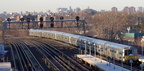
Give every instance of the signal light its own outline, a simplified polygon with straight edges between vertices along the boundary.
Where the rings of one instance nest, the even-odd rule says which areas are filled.
[[[10,22],[12,20],[9,18],[7,18],[7,21]]]
[[[29,25],[30,21],[30,18],[27,18],[28,25],[28,29],[30,29]]]
[[[43,22],[43,17],[40,17],[39,21],[40,19],[40,22]]]
[[[21,22],[25,21],[24,20],[24,18],[20,18]]]
[[[62,16],[61,15],[60,20],[63,20],[65,18]]]
[[[53,23],[54,19],[53,17],[50,17],[51,23],[51,27],[54,27],[54,21]]]
[[[79,21],[80,17],[79,19],[79,16],[76,16],[76,20]]]
[[[27,18],[27,22],[29,23],[30,22],[30,18]]]
[[[9,23],[9,30],[10,28],[10,23],[11,19],[9,18],[7,18],[7,20]]]
[[[41,30],[43,28],[43,24],[41,22],[40,27]]]
[[[78,22],[79,20],[80,19],[79,16],[76,16],[77,26],[78,28],[79,24]]]
[[[43,22],[42,24],[43,20],[43,17],[40,17],[39,21],[40,19],[40,27],[42,30],[43,26]]]
[[[54,21],[54,17],[50,17],[50,20],[53,21]]]

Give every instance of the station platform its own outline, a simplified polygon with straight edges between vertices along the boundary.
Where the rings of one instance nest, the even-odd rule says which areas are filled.
[[[123,68],[120,66],[115,65],[111,63],[108,64],[108,62],[99,58],[97,58],[91,55],[85,55],[77,54],[76,56],[77,58],[82,60],[89,64],[90,64],[90,66],[98,67],[99,68],[105,71],[123,71],[121,70],[126,71],[130,71],[130,70]]]
[[[0,71],[12,71],[11,64],[10,62],[0,62]]]
[[[142,61],[142,67],[144,67],[144,55],[138,54],[138,59],[141,63]]]

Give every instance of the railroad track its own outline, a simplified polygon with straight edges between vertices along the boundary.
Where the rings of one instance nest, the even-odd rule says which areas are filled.
[[[15,40],[12,40],[9,42],[10,46],[13,46],[11,47],[16,49],[14,50],[13,48],[13,51],[17,52],[14,54],[15,56],[16,61],[15,59],[16,63],[17,61],[18,70],[23,71],[44,71],[44,70],[40,64],[32,53],[27,46],[22,43],[19,42]]]
[[[36,71],[44,71],[43,67],[41,65],[37,59],[28,47],[29,46],[27,46],[22,42],[18,42],[19,44],[23,44],[24,46],[23,45],[23,50],[24,50],[31,64],[32,69]]]
[[[54,49],[57,53],[61,54],[67,60],[71,61],[72,62],[76,64],[75,66],[78,67],[79,69],[84,69],[84,71],[86,71],[86,69],[91,70],[91,71],[94,70],[85,64],[81,63],[81,61],[78,60],[74,57],[74,54],[71,55],[71,56],[67,56],[67,54],[64,54],[64,53],[57,49],[53,46],[52,45],[48,44],[43,41],[42,43],[44,43],[45,45],[50,46],[52,49]],[[72,53],[75,51],[72,51]],[[70,46],[71,47],[71,46]],[[83,70],[82,71],[83,71]]]
[[[26,40],[25,42],[24,40],[25,44],[35,47],[32,49],[37,49],[35,50],[39,52],[37,53],[40,53],[43,57],[46,65],[50,68],[52,68],[52,70],[56,71],[60,71],[57,66],[58,65],[54,65],[53,62],[53,61],[48,60],[53,58],[49,58],[51,57],[45,54],[47,53],[38,47],[39,45],[32,42]]]
[[[72,70],[81,71],[87,71],[90,69],[87,69],[80,64],[76,62],[76,61],[71,58],[67,56],[63,53],[56,49],[53,48],[55,47],[49,46],[48,45],[41,42],[40,42],[33,40],[34,41],[29,42],[34,44],[37,45],[39,44],[39,49],[44,52],[46,52],[44,53],[49,55],[49,57],[50,57],[54,60],[60,64],[60,66],[64,66],[61,68],[65,68],[65,70],[67,70],[74,71]]]
[[[14,67],[12,67],[15,71],[17,68],[16,60],[15,56],[12,45],[9,43],[8,44],[10,48],[12,61],[10,62],[14,65],[11,65]]]
[[[64,61],[59,58],[61,57],[59,57],[55,54],[54,54],[50,51],[44,48],[40,48],[41,47],[45,47],[43,46],[42,45],[43,44],[38,44],[40,45],[39,47],[38,45],[39,49],[40,50],[46,54],[47,56],[48,57],[53,60],[55,60],[51,62],[55,63],[53,62],[55,61],[56,62],[61,66],[59,68],[58,64],[57,66],[61,71],[66,71],[71,70],[69,71],[73,70],[63,62]],[[35,43],[37,44],[39,43]],[[56,65],[56,64],[55,64],[55,65]]]
[[[15,69],[17,69],[23,71],[28,71],[26,67],[24,66],[26,62],[24,62],[23,57],[21,54],[22,54],[19,49],[18,45],[13,42],[14,41],[9,41],[11,42],[8,42],[11,48],[12,54],[14,55],[12,55],[14,63]]]

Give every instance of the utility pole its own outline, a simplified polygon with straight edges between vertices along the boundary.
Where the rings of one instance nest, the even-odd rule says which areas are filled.
[[[85,25],[85,23],[86,25],[85,20],[83,20],[83,32],[84,36],[86,33],[86,29]]]

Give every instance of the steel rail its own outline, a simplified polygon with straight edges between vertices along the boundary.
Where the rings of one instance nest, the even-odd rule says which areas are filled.
[[[71,59],[72,59],[64,54],[62,52],[58,53],[52,50],[53,52],[55,52],[55,54],[59,55],[58,54],[64,55],[64,57],[60,57],[68,66],[71,66],[73,69],[80,70],[80,69],[83,69],[84,71],[88,71],[89,70],[82,66],[83,66],[77,63],[78,63]],[[44,45],[44,43],[43,43],[43,46],[48,47],[46,45]],[[75,63],[75,64],[72,64],[72,63]],[[47,49],[45,49],[46,51]],[[70,61],[72,61],[70,62]],[[77,66],[79,66],[77,67]],[[37,43],[38,44],[38,43]],[[78,68],[79,67],[79,68]]]
[[[56,60],[60,62],[58,63],[60,63],[64,66],[69,70],[71,71],[72,69],[66,64],[65,60],[62,60],[59,56],[58,54],[53,54],[53,52],[51,52],[44,48],[41,48],[46,52],[47,52],[52,56],[54,57],[52,58],[58,59]],[[38,44],[40,43],[34,42]],[[42,45],[41,43],[40,45]],[[65,63],[64,64],[64,62],[65,62]]]
[[[25,68],[24,67],[25,71],[29,71],[28,65],[29,66],[31,65],[26,63],[30,63],[29,62],[27,58],[28,57],[24,57],[26,56],[22,49],[20,48],[24,46],[20,45],[22,44],[18,44],[18,41],[14,40],[12,41],[16,44],[14,45],[17,45],[17,50],[18,48],[19,53],[24,64],[23,64]]]
[[[16,51],[17,56],[20,64],[20,67],[21,71],[25,71],[24,68],[23,64],[20,57],[17,47],[14,43],[13,44],[11,40],[10,44],[11,43],[13,47],[14,45],[14,47]]]
[[[31,51],[25,43],[19,42],[19,43],[24,45],[23,51],[24,50],[27,56],[31,62],[32,64],[32,68],[33,66],[34,70],[39,71],[44,71],[44,69],[43,68],[35,57]]]
[[[41,46],[33,42],[30,42],[36,45],[36,46],[38,46],[38,47],[36,47],[37,50],[44,53],[44,54],[48,54],[46,55],[49,58],[51,57],[55,62],[57,62],[63,69],[60,68],[59,66],[58,68],[60,68],[59,70],[63,71],[64,70],[64,71],[69,71],[65,67],[63,67],[63,65],[59,61],[55,59],[55,57],[53,57],[53,55],[52,55],[48,52],[41,48]],[[49,57],[49,56],[51,56]],[[40,48],[39,48],[40,47]],[[41,48],[41,49],[40,49]],[[48,56],[47,55],[48,55]],[[53,61],[52,62],[53,62]]]
[[[37,45],[32,44],[34,43],[28,43],[34,46],[35,48],[36,46],[36,50],[37,49],[39,53],[41,53],[44,58],[50,62],[50,64],[51,68],[55,71],[60,71],[49,59],[42,51],[37,48]]]
[[[27,65],[25,60],[24,59],[24,58],[20,49],[22,47],[18,47],[21,45],[16,42],[15,43],[17,46],[17,50],[18,50],[20,57],[21,55],[22,62],[25,68],[24,67],[25,71],[28,71]]]
[[[84,71],[88,71],[88,69],[87,69],[83,66],[68,56],[62,52],[55,48],[51,45],[46,43],[47,42],[38,41],[44,44],[48,45],[60,54],[62,54],[64,56],[65,60],[67,60],[72,61],[67,63],[72,63],[70,62],[75,63],[75,65],[76,67],[74,68],[78,68],[79,66],[79,69],[83,69]],[[39,40],[34,40],[37,41]],[[47,47],[46,45],[45,47]]]
[[[20,47],[22,52],[23,53],[27,63],[29,64],[25,64],[29,66],[32,71],[31,65],[32,67],[31,63],[26,54],[24,51],[23,46],[19,44]],[[18,42],[17,41],[17,43],[18,43]],[[28,69],[29,71],[29,68]]]
[[[8,44],[11,50],[12,57],[14,65],[14,68],[16,71],[17,67],[14,55],[13,48],[9,42]]]

